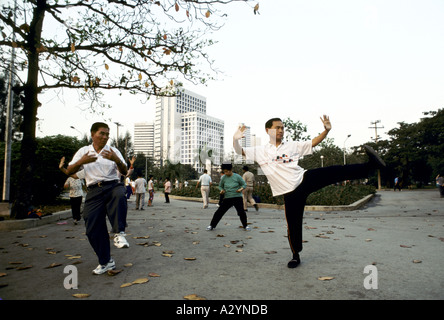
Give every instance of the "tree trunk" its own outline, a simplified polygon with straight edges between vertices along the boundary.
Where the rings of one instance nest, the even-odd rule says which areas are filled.
[[[30,26],[30,31],[26,40],[27,45],[28,69],[27,82],[24,86],[23,111],[23,121],[21,129],[23,133],[23,139],[21,143],[21,159],[19,180],[16,199],[12,207],[11,216],[20,219],[26,218],[30,207],[32,203],[34,184],[38,184],[38,181],[34,181],[34,170],[36,146],[36,131],[37,111],[40,104],[38,100],[39,89],[38,86],[39,60],[39,55],[36,49],[40,46],[40,42],[46,5],[46,0],[38,0],[33,15],[33,19]]]

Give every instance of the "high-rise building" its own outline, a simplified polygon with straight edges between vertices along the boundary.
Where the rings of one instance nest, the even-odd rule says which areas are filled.
[[[134,123],[134,153],[136,154],[143,153],[146,157],[154,158],[154,123],[144,122]]]
[[[191,164],[200,174],[204,168],[209,168],[211,164],[219,165],[223,156],[224,144],[224,122],[206,114],[206,98],[200,95],[185,89],[181,89],[175,97],[157,97],[154,127],[154,160],[157,165],[163,165],[166,160],[174,163]]]

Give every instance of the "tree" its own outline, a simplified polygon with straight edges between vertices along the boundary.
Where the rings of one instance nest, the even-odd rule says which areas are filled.
[[[389,131],[390,141],[383,142],[386,146],[387,151],[385,155],[388,165],[392,170],[392,174],[401,177],[405,185],[412,183],[417,183],[420,185],[426,184],[433,180],[437,174],[443,174],[444,168],[444,161],[442,156],[444,153],[444,108],[437,111],[423,112],[427,117],[422,118],[418,123],[413,123],[409,124],[404,122],[398,123],[399,127]]]
[[[305,141],[310,140],[310,136],[306,134],[307,130],[307,126],[301,123],[299,120],[295,122],[289,118],[288,118],[283,121],[283,122],[285,130],[285,138],[288,142],[288,140]]]
[[[31,184],[33,179],[36,145],[35,136],[39,94],[49,89],[74,89],[82,93],[82,98],[91,100],[91,108],[96,110],[105,105],[102,101],[103,92],[109,90],[128,90],[132,93],[141,93],[145,95],[172,95],[181,80],[204,83],[211,79],[211,73],[203,70],[212,63],[205,50],[214,43],[205,37],[207,32],[219,29],[222,25],[220,6],[235,2],[251,3],[251,0],[209,0],[205,1],[191,0],[94,0],[16,0],[17,7],[13,6],[14,0],[4,0],[0,13],[0,29],[2,37],[0,41],[0,69],[8,68],[12,51],[17,51],[17,57],[14,62],[15,77],[20,83],[14,87],[14,93],[22,98],[23,106],[23,122],[21,128],[23,135],[21,147],[21,185],[11,213],[17,218],[24,218],[32,197]],[[171,90],[162,90],[168,82]],[[254,14],[259,10],[256,4]]]

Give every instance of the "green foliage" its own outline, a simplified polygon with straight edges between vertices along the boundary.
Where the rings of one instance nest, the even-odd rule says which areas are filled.
[[[54,202],[63,190],[63,186],[67,176],[60,171],[58,167],[61,158],[65,156],[66,164],[70,161],[75,153],[83,144],[77,138],[60,135],[55,136],[49,136],[42,138],[37,138],[36,160],[33,172],[34,172],[32,189],[33,191],[33,201],[32,205],[48,204]],[[10,198],[13,199],[17,196],[17,187],[20,182],[19,178],[20,174],[20,142],[15,142],[12,144],[11,159],[11,175]],[[0,157],[0,161],[4,162],[4,153]],[[0,170],[3,177],[3,166]]]

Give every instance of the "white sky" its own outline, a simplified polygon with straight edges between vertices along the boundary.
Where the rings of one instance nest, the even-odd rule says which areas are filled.
[[[205,87],[185,83],[185,88],[207,97],[207,114],[225,121],[226,150],[230,149],[232,136],[240,121],[252,127],[251,131],[265,141],[264,122],[272,117],[289,118],[307,125],[312,138],[323,130],[319,116],[329,114],[333,128],[329,135],[341,149],[347,136],[352,134],[345,144],[347,148],[370,141],[375,135],[370,123],[380,119],[378,134],[383,139],[387,138],[386,132],[396,127],[398,122],[419,122],[422,112],[444,108],[444,1],[440,0],[276,0],[261,0],[260,15],[253,15],[253,9],[243,3],[227,6],[228,19],[225,26],[210,37],[220,42],[208,51],[216,66],[225,73],[218,76],[221,80],[211,82]],[[87,133],[93,121],[105,119],[111,125],[112,137],[116,132],[114,121],[121,122],[120,134],[128,130],[133,136],[133,123],[154,120],[154,98],[144,104],[126,92],[119,96],[109,94],[108,103],[114,107],[106,112],[105,117],[94,115],[84,110],[88,104],[79,105],[76,94],[66,94],[62,103],[49,92],[39,97],[43,105],[38,112],[39,122],[38,136],[62,134],[80,137],[79,131]]]

